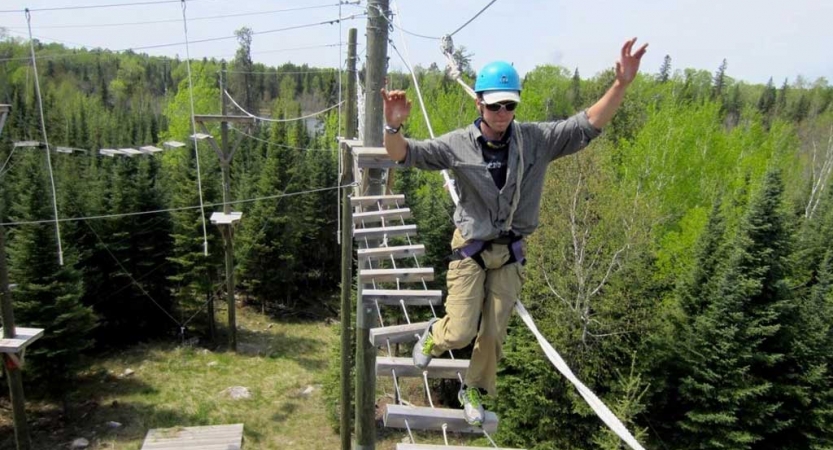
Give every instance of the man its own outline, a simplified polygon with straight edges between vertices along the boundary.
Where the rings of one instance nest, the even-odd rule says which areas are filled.
[[[636,75],[647,43],[633,53],[634,38],[624,44],[615,69],[616,77],[612,87],[591,107],[563,121],[544,123],[518,123],[514,121],[514,111],[520,104],[521,85],[519,75],[510,64],[503,62],[489,63],[478,75],[474,89],[477,94],[475,102],[480,117],[471,125],[431,140],[421,141],[404,138],[399,130],[410,114],[411,105],[403,91],[381,92],[384,99],[385,127],[385,147],[390,158],[405,165],[430,170],[451,169],[454,173],[461,198],[454,215],[456,228],[451,244],[453,253],[447,274],[446,316],[431,321],[414,348],[414,364],[421,369],[427,367],[432,358],[448,350],[463,348],[475,339],[471,360],[459,397],[468,423],[481,426],[485,415],[481,399],[484,390],[490,395],[496,395],[496,371],[511,312],[522,288],[523,238],[537,229],[540,204],[547,164],[554,159],[577,152],[588,144],[612,118],[621,104],[626,91]]]

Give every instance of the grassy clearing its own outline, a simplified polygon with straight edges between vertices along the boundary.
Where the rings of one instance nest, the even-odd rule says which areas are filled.
[[[61,405],[32,401],[27,401],[27,413],[36,450],[68,448],[73,439],[83,437],[90,441],[90,449],[139,449],[148,430],[154,428],[244,423],[245,449],[340,449],[340,439],[327,422],[321,391],[331,347],[339,344],[337,334],[326,323],[280,323],[247,308],[239,308],[238,313],[238,353],[215,352],[199,347],[182,347],[170,343],[138,346],[128,350],[96,359],[82,377],[71,399],[65,416]],[[8,402],[0,404],[0,450],[15,449]],[[391,450],[408,435],[404,430],[387,430],[379,427],[376,449]],[[403,383],[403,395],[418,404],[424,393],[418,381]],[[251,391],[251,399],[232,400],[221,392],[232,386],[245,386]],[[379,379],[377,385],[379,402],[391,401],[394,386],[388,379]],[[442,435],[438,433],[419,433],[414,435],[419,443],[442,443]],[[465,442],[461,436],[450,436],[450,443],[458,445]],[[115,429],[107,426],[111,420],[123,425]],[[134,371],[132,375],[122,376],[128,368]]]

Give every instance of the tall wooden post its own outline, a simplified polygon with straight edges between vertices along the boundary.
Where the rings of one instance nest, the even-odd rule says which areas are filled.
[[[237,352],[236,308],[234,294],[234,277],[233,246],[234,224],[241,219],[241,213],[232,211],[231,207],[230,178],[230,164],[236,151],[244,139],[240,135],[232,148],[228,134],[228,122],[254,124],[254,118],[247,116],[226,114],[227,102],[223,80],[225,69],[225,63],[223,63],[220,77],[221,115],[195,115],[195,120],[213,148],[219,159],[222,172],[223,212],[219,217],[215,218],[219,213],[212,215],[211,221],[219,226],[223,235],[224,241],[226,277],[226,290],[228,309],[229,346],[231,350]],[[219,146],[210,134],[206,122],[219,122],[221,129],[221,141]]]
[[[379,147],[383,145],[383,104],[380,91],[384,85],[387,63],[389,0],[368,0],[367,41],[367,54],[364,141],[364,147]],[[372,309],[364,306],[361,300],[361,292],[364,287],[360,285],[357,304],[356,351],[356,450],[373,450],[375,446],[375,394],[376,384],[375,373],[376,351],[369,339],[370,329],[376,324]],[[369,169],[367,179],[367,186],[361,186],[363,195],[383,195],[382,169]]]
[[[232,351],[237,352],[236,307],[234,295],[233,232],[233,223],[222,227],[225,247],[226,285],[228,312],[229,346]],[[220,159],[222,172],[223,210],[223,214],[230,214],[231,210],[230,199],[230,166],[231,156],[229,152],[228,127],[228,121],[221,121],[221,137],[222,155]],[[223,77],[227,65],[223,61],[220,77],[221,115],[225,116],[227,112],[227,100],[224,90]]]
[[[9,355],[2,354],[2,362],[7,375],[12,405],[14,429],[17,446],[17,450],[28,450],[32,448],[25,411],[25,404],[21,368]],[[0,314],[3,320],[3,339],[12,339],[16,337],[16,332],[11,293],[10,291],[5,248],[5,228],[0,224]],[[10,109],[9,105],[0,105],[0,136]],[[3,206],[0,202],[0,222],[3,221]]]
[[[343,169],[340,180],[342,209],[341,226],[342,259],[341,288],[341,415],[340,427],[342,450],[351,450],[351,423],[350,419],[351,383],[349,354],[351,341],[350,333],[353,253],[351,191],[345,187],[353,183],[353,167],[351,149],[346,145],[342,145],[340,149],[343,159]],[[357,32],[356,28],[350,28],[348,37],[347,88],[345,115],[345,136],[349,139],[354,139],[356,132],[356,52]]]

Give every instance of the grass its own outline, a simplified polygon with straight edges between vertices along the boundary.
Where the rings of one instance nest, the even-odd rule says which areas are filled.
[[[90,442],[89,449],[140,449],[148,429],[244,423],[244,449],[340,449],[340,439],[327,420],[321,388],[324,379],[331,347],[340,344],[333,328],[323,322],[307,323],[280,323],[247,308],[238,308],[238,329],[238,353],[212,351],[196,346],[180,346],[170,343],[140,345],[124,351],[95,359],[81,378],[70,398],[66,416],[61,405],[38,401],[27,401],[27,414],[35,450],[67,448],[74,439],[82,437]],[[15,448],[10,407],[6,400],[0,406],[0,450]],[[406,431],[381,428],[377,430],[377,450],[391,450],[408,435]],[[403,396],[418,399],[425,396],[418,379],[402,384]],[[233,400],[222,392],[233,385],[249,388],[251,399]],[[394,392],[390,379],[379,379],[377,398],[384,402]],[[416,433],[418,443],[442,443],[441,433]],[[451,445],[464,445],[464,437],[450,436]],[[123,425],[115,429],[108,426],[112,420]],[[122,376],[128,368],[134,371],[132,375]],[[477,446],[486,442],[479,438]],[[311,387],[313,392],[304,394]]]

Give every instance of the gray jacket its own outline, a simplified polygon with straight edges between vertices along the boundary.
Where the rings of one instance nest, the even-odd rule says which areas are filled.
[[[402,165],[429,170],[450,169],[454,175],[460,196],[460,201],[454,214],[454,222],[465,240],[490,240],[498,237],[509,219],[517,182],[520,159],[518,149],[522,147],[524,167],[518,205],[512,217],[511,229],[516,235],[527,236],[538,227],[540,205],[547,165],[554,159],[574,153],[588,145],[601,132],[591,125],[585,111],[562,121],[537,123],[514,123],[510,145],[507,178],[503,189],[499,190],[486,167],[478,140],[482,133],[474,124],[430,140],[421,140],[406,139],[408,151]]]

